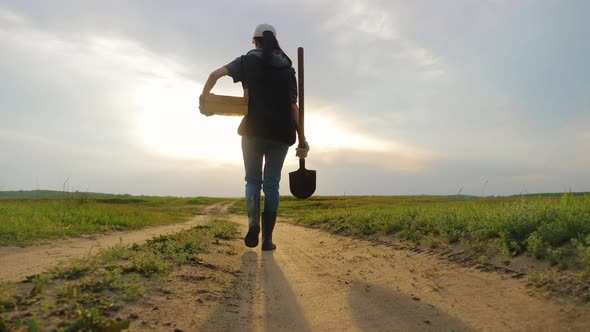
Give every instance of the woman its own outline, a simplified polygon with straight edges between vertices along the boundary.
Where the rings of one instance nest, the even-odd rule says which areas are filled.
[[[306,158],[309,146],[300,131],[298,123],[299,111],[297,104],[297,85],[291,59],[281,50],[277,40],[275,28],[267,23],[256,26],[252,41],[255,46],[253,50],[211,73],[203,89],[201,97],[209,94],[219,78],[228,75],[236,82],[242,82],[249,95],[248,111],[237,131],[242,137],[242,147],[245,170],[246,188],[245,192],[249,222],[249,229],[244,241],[246,246],[254,248],[259,244],[260,222],[260,193],[262,188],[265,194],[264,209],[262,216],[262,250],[273,250],[277,247],[272,241],[272,235],[276,220],[279,203],[279,185],[283,164],[289,147],[295,143],[296,132],[300,143],[296,153],[299,158]]]

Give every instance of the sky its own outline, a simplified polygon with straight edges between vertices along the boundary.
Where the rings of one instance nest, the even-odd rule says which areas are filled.
[[[150,195],[237,197],[243,195],[245,182],[239,135],[236,135],[240,117],[202,116],[198,110],[198,98],[208,74],[250,50],[253,28],[262,22],[274,25],[282,47],[293,60],[298,46],[305,47],[305,98],[306,136],[311,148],[305,166],[317,171],[317,195],[504,195],[545,192],[590,191],[590,42],[590,2],[583,0],[490,0],[410,1],[312,0],[191,1],[187,0],[67,1],[0,0],[0,190],[44,189]],[[289,196],[288,173],[299,168],[293,145],[286,158],[280,192]],[[212,91],[217,94],[242,95],[241,86],[225,76]]]

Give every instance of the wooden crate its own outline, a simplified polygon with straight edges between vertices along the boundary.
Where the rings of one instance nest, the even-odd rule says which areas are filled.
[[[234,116],[245,116],[248,112],[248,102],[247,91],[244,92],[244,97],[229,96],[210,94],[203,97],[201,101],[200,108],[201,113],[208,113],[217,115]]]

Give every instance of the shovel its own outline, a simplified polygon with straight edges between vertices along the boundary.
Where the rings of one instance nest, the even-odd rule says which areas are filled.
[[[296,197],[300,199],[307,199],[314,194],[316,187],[316,170],[309,170],[305,169],[305,158],[299,158],[299,170],[289,173],[290,192]],[[304,132],[304,68],[303,64],[304,52],[302,47],[298,47],[298,74],[299,96],[299,125],[302,136],[305,137]],[[303,148],[305,142],[299,142],[299,147]]]

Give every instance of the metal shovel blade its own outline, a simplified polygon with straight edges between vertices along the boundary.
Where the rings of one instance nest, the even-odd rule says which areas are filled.
[[[289,180],[290,190],[292,194],[296,197],[300,199],[306,199],[312,196],[315,191],[316,187],[316,170],[309,170],[305,169],[305,159],[300,158],[300,168],[296,171],[289,173]]]

